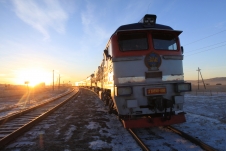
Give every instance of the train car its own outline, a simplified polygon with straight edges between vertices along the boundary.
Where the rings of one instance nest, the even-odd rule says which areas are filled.
[[[183,56],[183,48],[180,44],[179,35],[183,32],[179,30],[175,30],[169,26],[158,24],[156,22],[157,16],[152,14],[146,14],[138,23],[123,25],[118,28],[113,34],[109,40],[103,53],[103,59],[100,65],[93,75],[96,78],[91,83],[95,91],[109,108],[109,112],[117,114],[122,121],[125,128],[134,128],[160,126],[182,123],[186,121],[183,110],[184,98],[184,92],[191,91],[191,83],[184,82],[183,64],[182,66]]]
[[[76,86],[83,87],[87,86],[86,85],[86,81],[78,81],[80,82],[76,82]]]

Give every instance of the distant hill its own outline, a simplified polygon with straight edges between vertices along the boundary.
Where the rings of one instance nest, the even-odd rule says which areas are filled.
[[[205,80],[212,81],[226,81],[226,77],[217,77],[215,78],[207,79]]]
[[[217,78],[205,79],[204,80],[205,84],[214,85],[219,84],[219,83],[223,85],[226,85],[226,77],[215,77]],[[198,80],[187,80],[185,81],[190,82],[194,85],[197,85],[198,84]],[[200,77],[199,82],[201,84],[202,84],[202,80]]]

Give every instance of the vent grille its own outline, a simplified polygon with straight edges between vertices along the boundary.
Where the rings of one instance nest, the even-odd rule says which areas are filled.
[[[145,76],[146,80],[148,78],[162,78],[162,72],[145,72]]]

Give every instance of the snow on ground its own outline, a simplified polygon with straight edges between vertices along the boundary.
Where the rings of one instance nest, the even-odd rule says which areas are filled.
[[[86,128],[94,130],[98,130],[99,127],[99,133],[101,137],[111,138],[111,142],[109,143],[108,143],[105,141],[100,140],[99,138],[94,138],[96,139],[88,144],[90,144],[89,148],[93,150],[103,150],[103,148],[108,148],[113,151],[140,151],[142,150],[135,141],[132,137],[130,133],[125,129],[123,127],[121,123],[117,117],[113,114],[108,114],[108,107],[104,105],[102,101],[98,98],[92,101],[95,101],[95,108],[97,112],[103,112],[107,113],[102,116],[110,120],[106,121],[106,127],[103,128],[99,123],[95,122],[89,122],[89,124],[85,126]]]
[[[185,99],[184,110],[187,114],[185,115],[187,122],[181,124],[173,125],[177,128],[199,139],[208,144],[221,151],[226,151],[226,93],[205,94],[201,94],[197,95],[195,94],[186,94]],[[99,129],[100,136],[91,136],[96,137],[93,141],[89,142],[89,148],[93,150],[100,150],[104,148],[108,148],[114,151],[123,150],[128,150],[139,151],[141,150],[134,141],[130,134],[124,129],[119,121],[115,115],[104,114],[103,117],[110,120],[105,122],[108,128],[103,128],[96,120],[88,122],[89,123],[83,126],[89,130],[96,131]],[[94,99],[96,111],[103,112],[107,112],[107,109],[99,99]],[[74,125],[70,125],[67,129],[69,129],[64,133],[65,141],[71,138],[71,134],[78,128]],[[97,138],[102,136],[111,137],[112,139],[110,143]],[[161,127],[152,129],[156,132],[160,130],[165,131]],[[179,142],[184,145],[184,139],[178,139],[174,140]],[[55,128],[55,134],[60,136],[60,130]],[[198,150],[195,146],[189,150]],[[67,115],[66,119],[70,119],[71,115]],[[77,104],[78,99],[73,101]],[[183,145],[182,145],[181,150],[187,150],[183,148]],[[171,139],[170,133],[168,139]],[[152,148],[153,150],[156,148]],[[161,136],[161,134],[158,135]]]
[[[186,94],[185,97],[184,111],[187,113],[186,115],[187,122],[185,123],[174,125],[177,128],[199,139],[220,151],[225,151],[226,149],[226,93],[220,93],[204,94],[195,95],[197,94]],[[116,139],[112,139],[110,146],[112,146],[112,150],[116,151],[119,150],[123,150],[123,145],[128,149],[128,144],[135,145],[130,143],[132,142],[127,142],[131,136],[123,131],[118,125],[118,121],[112,120],[117,117],[109,117],[113,119],[106,123],[112,129],[102,129],[99,134],[113,137],[117,133],[121,133],[124,135],[120,138],[118,135]],[[182,150],[202,150],[202,149],[182,138],[175,136],[175,134],[168,132],[160,127],[156,128],[152,128],[151,132],[152,130],[158,137],[162,136],[170,141],[166,143],[168,144],[174,141],[178,142],[173,144],[177,144],[177,149]],[[97,139],[95,142],[90,142],[90,148],[94,150],[100,150],[102,145],[106,147],[107,144],[105,144]],[[165,143],[159,138],[159,143],[154,141],[154,143],[150,145],[153,150],[159,150],[159,145],[163,147],[160,150],[169,150],[160,143]],[[98,127],[98,124],[90,122],[87,127],[92,129]],[[141,150],[134,146],[130,148],[134,151]],[[101,106],[98,106],[97,110],[102,110]],[[173,147],[173,145],[170,146]]]
[[[163,127],[154,127],[156,128],[146,129],[135,129],[135,133],[141,138],[144,143],[145,144],[154,151],[186,151],[190,150],[195,151],[202,151],[202,149],[189,141],[172,132],[172,131]]]
[[[7,116],[16,112],[18,112],[35,105],[45,102],[50,100],[58,95],[59,95],[68,91],[70,90],[67,88],[63,89],[61,89],[53,91],[49,90],[43,91],[35,95],[24,93],[24,95],[18,96],[0,97],[0,118],[6,116]]]
[[[69,140],[69,137],[70,139],[73,133],[73,131],[77,130],[76,129],[76,126],[72,125],[71,124],[69,129],[65,134],[65,141]]]
[[[177,128],[197,138],[219,150],[225,151],[226,149],[226,93],[217,93],[219,94],[209,95],[205,95],[187,94],[185,95],[185,99],[184,110],[187,114],[185,115],[187,121],[184,123],[176,125],[173,125]]]

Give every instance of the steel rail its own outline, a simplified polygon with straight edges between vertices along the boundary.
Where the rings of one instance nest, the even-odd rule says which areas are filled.
[[[18,117],[29,112],[33,110],[49,103],[56,100],[57,99],[61,98],[73,92],[74,90],[73,88],[72,90],[66,93],[60,95],[49,100],[44,102],[31,107],[27,109],[25,109],[21,111],[19,111],[11,115],[4,117],[0,118],[0,125],[1,125],[8,121]]]
[[[4,137],[0,140],[0,149],[2,149],[8,144],[12,141],[16,139],[16,138],[20,136],[24,133],[29,130],[36,125],[37,125],[37,123],[41,121],[49,115],[55,111],[63,105],[73,98],[78,96],[79,92],[79,91],[77,92],[68,98],[51,109],[40,115],[34,119],[22,126],[8,135]]]
[[[148,149],[144,143],[142,141],[134,132],[132,129],[127,129],[132,136],[140,146],[144,151],[150,151],[150,149]]]
[[[176,133],[186,139],[199,146],[203,149],[207,151],[216,151],[218,150],[206,144],[200,140],[193,137],[188,134],[185,133],[171,126],[167,126],[166,128],[167,128],[174,132],[175,133]]]

